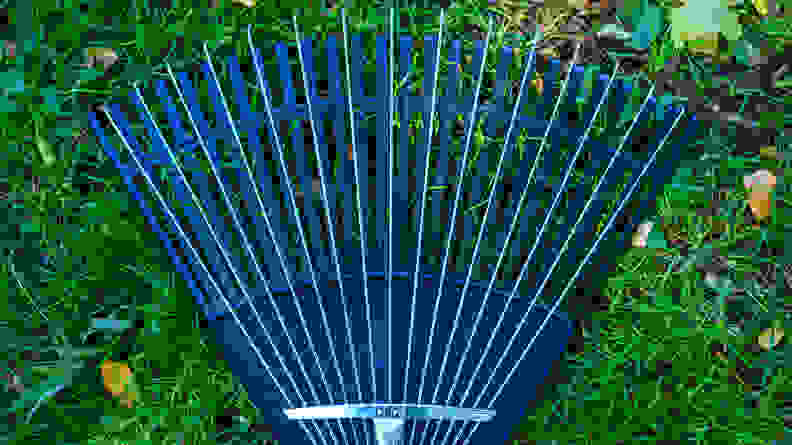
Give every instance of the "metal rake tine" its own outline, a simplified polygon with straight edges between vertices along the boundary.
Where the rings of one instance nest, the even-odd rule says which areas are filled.
[[[298,43],[297,48],[303,77],[303,81],[306,92],[306,100],[312,132],[314,139],[314,149],[317,159],[318,169],[320,178],[321,196],[323,201],[331,248],[336,270],[341,298],[344,308],[345,322],[347,330],[349,344],[352,351],[354,361],[354,349],[351,337],[351,331],[344,293],[343,282],[340,266],[340,262],[337,252],[332,217],[330,213],[330,207],[327,199],[326,184],[322,159],[319,150],[319,142],[311,97],[311,90],[308,79],[308,74],[305,69],[305,63],[301,45],[299,44],[300,36],[297,24],[296,16],[293,16],[293,20]],[[338,374],[343,386],[343,380],[335,353],[332,339],[331,342],[331,351]],[[325,322],[325,327],[327,331],[328,338],[332,338],[328,326]],[[359,385],[359,376],[357,376],[358,387]]]
[[[369,292],[368,275],[365,244],[366,244],[366,233],[364,229],[364,219],[361,207],[359,167],[358,162],[354,113],[352,105],[352,97],[350,67],[350,60],[347,25],[346,21],[345,8],[341,8],[341,12],[344,47],[345,51],[347,96],[349,109],[348,113],[350,125],[353,150],[353,166],[355,182],[355,193],[356,205],[359,217],[358,224],[360,233],[361,255],[363,282],[364,298],[365,302],[369,350],[370,367],[372,380],[372,390],[376,399],[376,382],[373,349],[373,337],[371,311],[371,306],[369,298]],[[366,437],[370,437],[366,423],[363,430],[367,433]]]
[[[541,226],[540,231],[533,245],[528,257],[523,266],[513,289],[511,296],[516,296],[519,284],[522,280],[530,262],[553,212],[555,209],[564,190],[575,163],[580,154],[585,143],[602,106],[605,101],[617,73],[621,64],[617,61],[608,83],[583,134],[579,140],[578,147],[571,160],[561,184],[552,204]],[[538,299],[538,292],[527,310],[528,313],[533,309]]]
[[[192,199],[201,213],[203,220],[217,245],[236,280],[238,285],[242,288],[247,301],[250,306],[259,325],[264,326],[260,314],[242,281],[228,253],[222,245],[200,202],[189,184],[179,163],[160,131],[138,89],[136,89],[136,93],[159,137],[170,155],[171,159],[190,193]],[[222,195],[235,223],[235,227],[240,234],[246,247],[246,253],[253,259],[254,264],[258,265],[247,237],[239,222],[238,216],[225,190],[222,179],[215,166],[202,135],[195,122],[195,118],[187,105],[184,95],[169,64],[165,64],[181,101],[185,108],[200,145],[208,159],[213,174],[217,180]],[[261,272],[260,268],[257,268],[261,281],[265,288],[265,292],[271,301],[274,301],[268,282]],[[304,366],[300,367],[310,386],[310,380]],[[302,400],[302,396],[299,391],[297,396]]]
[[[393,261],[393,246],[392,235],[393,223],[392,219],[393,215],[393,158],[394,154],[393,133],[394,99],[393,88],[395,58],[393,52],[396,44],[394,34],[394,9],[390,7],[390,43],[389,47],[390,51],[389,66],[389,112],[387,117],[389,137],[388,188],[388,220],[387,224],[388,232],[387,284],[388,290],[387,301],[387,349],[388,392],[388,400],[393,403],[392,388],[392,354],[392,299],[393,287],[392,283]]]
[[[265,222],[265,226],[272,241],[288,286],[291,292],[296,306],[300,307],[300,303],[293,286],[291,276],[277,240],[268,215],[253,174],[249,161],[245,152],[232,117],[209,53],[206,45],[204,42],[204,50],[207,57],[209,68],[218,91],[230,126],[236,141],[240,148],[242,159],[250,180]],[[299,352],[296,347],[286,326],[278,305],[270,292],[268,296],[280,323],[285,333],[290,346],[296,358],[302,372],[308,382],[309,388],[314,398],[318,401],[319,398],[314,386],[310,379],[303,363]],[[263,275],[257,264],[257,270],[263,280]],[[251,44],[251,51],[254,49]],[[247,30],[250,31],[250,25]]]
[[[416,298],[417,284],[418,265],[416,262],[415,277],[416,282],[411,296],[410,320],[409,324],[407,340],[407,352],[404,385],[404,400],[407,400],[410,365],[410,359],[412,351],[412,340],[414,328],[414,319]],[[421,215],[423,212],[423,205],[421,209]],[[410,445],[412,444],[412,437],[410,440]],[[419,234],[419,241],[421,236],[420,234]],[[419,248],[420,250],[420,243]]]
[[[147,184],[174,225],[195,259],[221,299],[237,325],[243,333],[267,372],[286,401],[290,405],[294,405],[279,382],[273,374],[270,366],[263,357],[260,350],[242,324],[222,289],[215,280],[195,247],[188,237],[159,190],[129,144],[107,108],[103,105],[101,109],[105,114],[115,130],[146,180]],[[302,423],[301,426],[313,444],[318,445],[312,434]],[[268,331],[262,324],[262,329],[278,355],[280,357]],[[240,288],[246,293],[245,286],[240,282]],[[290,373],[285,365],[281,364],[289,375]],[[324,439],[321,433],[320,438]],[[318,429],[314,422],[314,426]]]
[[[293,16],[293,20],[297,42],[298,55],[303,76],[303,82],[306,93],[306,102],[312,131],[314,151],[316,156],[320,180],[320,190],[325,213],[332,255],[335,265],[339,289],[342,302],[349,346],[354,360],[354,346],[352,341],[348,310],[344,294],[343,277],[341,273],[340,262],[337,251],[331,212],[327,197],[326,185],[323,162],[319,149],[319,142],[311,97],[312,93],[309,83],[308,74],[305,69],[305,64],[296,16]],[[324,325],[330,345],[330,351],[342,388],[346,386],[339,365],[331,332],[324,311],[322,311]],[[345,441],[347,442],[346,433],[339,419],[338,423]],[[355,364],[356,381],[359,388],[360,381]],[[344,392],[344,402],[346,402],[346,392]],[[355,434],[355,442],[357,438]]]
[[[581,137],[576,151],[568,167],[550,208],[547,212],[544,220],[527,258],[524,262],[523,266],[504,310],[504,313],[517,293],[519,284],[521,282],[528,267],[538,246],[542,236],[564,190],[575,163],[587,139],[591,128],[602,105],[607,97],[607,94],[619,69],[619,63],[617,62],[608,84],[583,135]],[[530,313],[538,300],[538,291],[534,297],[526,312],[526,319],[528,313]],[[494,339],[498,332],[500,327],[500,321],[491,334],[490,340]],[[486,348],[480,362],[481,363],[488,352],[490,348]],[[516,334],[512,338],[516,338]],[[476,369],[480,369],[478,365]]]
[[[524,71],[522,79],[520,93],[517,97],[521,97],[528,74],[533,68],[533,62],[535,55],[536,44],[538,43],[541,32],[538,27],[533,42],[533,48],[529,56],[529,62]],[[460,366],[453,380],[446,403],[449,403],[454,390],[461,374],[461,366],[464,362],[472,344],[469,340],[460,362]],[[489,293],[486,293],[483,300],[480,310],[473,325],[471,337],[475,334],[488,300]],[[482,225],[479,231],[476,244],[474,248],[472,260],[474,263],[477,259],[481,241],[485,227]],[[462,293],[463,299],[471,283],[472,271],[469,267]],[[505,147],[501,154],[496,171],[495,179],[499,178],[505,156]],[[485,213],[484,220],[485,222],[495,193],[493,188],[490,192],[488,199],[488,204]],[[512,121],[513,122],[515,116],[513,116]]]
[[[640,115],[643,111],[651,96],[653,89],[652,87],[641,109],[633,121],[632,124],[623,138],[618,150],[612,156],[608,166],[599,181],[595,191],[589,199],[586,206],[579,216],[577,222],[570,231],[570,233],[555,260],[550,270],[546,275],[540,287],[535,293],[535,298],[533,299],[530,307],[533,307],[537,297],[546,284],[553,270],[557,264],[565,250],[568,243],[574,235],[574,230],[581,220],[593,200],[596,196],[596,194],[604,181],[605,176],[620,154],[627,139],[634,128]],[[485,388],[491,383],[493,377],[505,357],[505,351],[508,351],[516,336],[520,331],[527,317],[529,310],[522,319],[510,341],[495,368]],[[482,392],[474,403],[475,406],[479,403],[484,392],[483,390]],[[515,284],[515,290],[519,285],[522,275],[522,273]],[[489,346],[491,346],[491,341],[494,336],[490,338]],[[467,394],[470,388],[470,385],[465,394]],[[485,347],[485,351],[490,350]],[[591,122],[595,121],[592,117]],[[602,97],[606,97],[604,93]],[[496,331],[498,329],[496,325]]]
[[[435,301],[435,311],[439,305],[439,302],[442,297],[443,284],[446,276],[449,252],[454,232],[455,222],[463,185],[464,176],[467,166],[470,143],[480,96],[479,95],[484,73],[484,67],[486,63],[486,58],[492,32],[492,25],[493,19],[490,17],[483,55],[483,59],[479,71],[479,75],[474,96],[474,101],[470,116],[470,124],[467,132],[463,157],[459,172],[460,172],[450,223],[449,234],[443,259],[440,280],[438,290],[438,294]],[[440,368],[441,371],[438,383],[433,394],[431,403],[435,403],[440,385],[441,385],[448,357],[449,349],[455,333],[458,327],[458,322],[464,302],[464,291],[463,293],[456,314],[452,330],[446,343],[444,356]],[[427,430],[425,428],[418,444],[423,443],[426,436]],[[435,434],[440,429],[438,424]],[[513,114],[512,123],[514,118]]]
[[[529,55],[529,59],[524,70],[517,98],[505,139],[503,148],[500,155],[494,178],[495,183],[500,176],[511,134],[524,90],[524,86],[528,77],[529,72],[533,72],[533,65],[535,54],[535,47],[541,35],[541,28],[537,27],[533,41],[533,47]],[[450,346],[465,299],[471,280],[473,270],[470,266],[466,275],[452,332],[446,347],[445,355],[441,368],[443,372]],[[463,354],[445,402],[447,405],[450,401],[462,370],[462,366],[473,342],[469,341]],[[472,329],[471,339],[475,333],[487,303],[489,294],[486,294],[481,305],[481,309],[478,313]],[[473,253],[472,262],[476,261],[485,226],[482,222]],[[488,204],[483,221],[487,221],[487,216],[495,193],[495,189],[493,185],[488,198]],[[433,444],[440,429],[439,426],[433,434],[431,441]],[[483,77],[483,62],[482,64],[479,80]],[[476,104],[478,100],[479,89],[476,93]],[[473,118],[472,116],[470,129],[472,130]],[[472,131],[467,136],[469,141]],[[440,385],[438,384],[436,392]],[[486,48],[484,54],[486,55]]]
[[[491,335],[488,344],[476,369],[479,370],[484,358],[489,352],[492,341],[499,331],[504,314],[513,299],[517,293],[518,287],[523,278],[538,245],[542,235],[564,189],[571,173],[574,163],[579,155],[602,105],[607,97],[608,92],[619,68],[619,64],[617,63],[611,76],[608,84],[583,135],[581,136],[577,150],[572,159],[554,199],[550,209],[548,210],[537,237],[516,281],[512,292],[507,302],[503,313]],[[527,315],[531,312],[537,301],[541,290],[535,293],[534,297],[524,315],[523,320],[527,319]],[[512,337],[511,344],[519,332],[519,327]],[[545,283],[552,270],[552,269],[546,276]],[[470,388],[470,385],[465,393],[465,398]],[[571,232],[568,241],[575,232]],[[560,253],[556,259],[556,264],[560,257]],[[473,403],[478,404],[478,400]]]
[[[431,149],[431,144],[433,129],[433,119],[435,110],[437,95],[437,85],[439,78],[437,74],[434,79],[432,90],[432,99],[429,117],[429,130],[427,136],[427,149],[425,161],[424,177],[423,188],[421,196],[421,207],[418,232],[418,245],[416,251],[416,264],[414,272],[413,297],[414,304],[417,292],[420,263],[424,218],[430,161]],[[437,307],[435,307],[430,334],[429,343],[422,373],[417,402],[421,402],[425,378],[435,327],[437,312]],[[439,74],[440,55],[442,51],[442,37],[445,14],[445,10],[441,8],[440,23],[440,29],[438,41],[438,46],[435,64],[435,69]],[[413,443],[415,434],[415,430],[413,427],[409,443]],[[411,324],[413,315],[411,312]]]
[[[581,47],[581,43],[579,41],[572,59],[567,68],[567,73],[560,92],[556,100],[554,108],[549,122],[546,128],[531,169],[529,176],[518,203],[515,208],[515,213],[502,249],[495,267],[491,275],[486,292],[483,300],[487,301],[493,287],[496,278],[504,259],[507,248],[516,227],[519,221],[518,217],[528,193],[534,174],[548,137],[559,110],[561,102],[565,96],[572,71],[576,63],[577,57]],[[482,363],[480,360],[478,365],[474,371],[473,376],[470,381],[467,390],[461,399],[460,404],[466,400],[467,394],[473,383]],[[485,222],[489,212],[496,187],[494,183],[488,201],[488,205],[485,213],[484,220]],[[477,241],[477,249],[478,247],[485,227],[482,223]],[[506,308],[502,312],[495,330],[497,331],[504,317]],[[475,327],[469,339],[467,349],[472,345],[472,339],[476,333]],[[483,304],[477,316],[477,321],[479,321],[485,307]],[[442,443],[445,444],[451,430],[449,429],[446,434]],[[460,373],[464,362],[460,362],[457,378]],[[456,384],[456,380],[449,394],[453,394]],[[513,294],[506,303],[507,308],[512,300]],[[495,181],[499,178],[496,174]],[[478,323],[474,324],[477,328]]]
[[[284,178],[290,201],[294,209],[297,209],[297,204],[283,154],[283,150],[274,120],[265,82],[263,78],[261,66],[255,51],[252,45],[252,39],[249,28],[248,35],[259,85],[269,120],[271,130],[276,143],[276,147],[278,152],[280,165]],[[312,287],[317,297],[323,315],[326,320],[325,310],[321,302],[321,294],[318,289],[315,271],[307,245],[305,234],[299,215],[295,214],[295,219],[304,253],[308,264],[312,279],[311,281]],[[316,359],[318,368],[327,393],[330,400],[333,400],[332,392],[330,391],[325,374],[317,353],[313,340],[305,323],[300,307],[297,307],[299,313],[303,329],[305,331],[309,346]],[[334,441],[337,439],[333,436]]]
[[[346,73],[347,86],[348,90],[347,99],[348,99],[351,134],[353,149],[354,174],[356,186],[356,201],[359,218],[359,223],[361,250],[361,255],[364,285],[365,304],[367,309],[367,316],[369,343],[370,351],[373,351],[373,335],[371,323],[370,306],[368,290],[368,281],[367,264],[365,252],[365,243],[366,233],[364,229],[364,219],[362,215],[360,192],[360,182],[356,143],[356,132],[354,122],[354,112],[352,106],[352,99],[351,82],[349,66],[350,66],[346,17],[344,7],[341,11],[343,30],[345,53],[345,59],[347,68]],[[374,377],[374,368],[373,354],[370,354],[370,362],[373,390],[373,392],[376,396],[376,380]]]
[[[655,150],[625,197],[611,216],[595,242],[589,250],[586,256],[577,269],[571,280],[569,280],[562,293],[544,319],[539,328],[511,370],[491,401],[487,406],[492,406],[499,396],[519,365],[525,357],[535,341],[559,306],[561,302],[577,278],[583,268],[588,262],[591,256],[612,225],[631,195],[632,195],[646,172],[653,163],[659,151],[663,146],[671,133],[674,130],[684,114],[684,109],[679,114],[659,145]],[[468,437],[476,431],[478,425],[474,425]],[[603,179],[601,177],[598,186],[602,183]]]

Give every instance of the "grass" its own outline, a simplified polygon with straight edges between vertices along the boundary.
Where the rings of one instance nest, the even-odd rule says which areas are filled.
[[[790,142],[778,138],[776,160],[758,156],[758,149],[734,133],[712,133],[697,146],[701,159],[679,172],[658,201],[656,222],[668,245],[664,248],[632,248],[622,256],[601,290],[604,305],[576,328],[578,336],[554,369],[512,437],[524,443],[634,443],[640,441],[684,440],[705,444],[733,443],[760,444],[782,443],[790,434],[790,381],[788,374],[792,273],[785,244],[792,199],[789,189]],[[176,274],[129,197],[116,169],[92,141],[78,145],[79,151],[59,150],[54,137],[55,163],[45,167],[28,143],[9,150],[2,209],[15,233],[3,251],[1,290],[8,290],[0,330],[5,341],[2,361],[10,383],[22,383],[4,388],[2,402],[11,417],[0,432],[0,440],[17,443],[129,444],[134,443],[248,443],[272,439],[270,429],[230,374],[188,290]],[[128,362],[141,389],[140,403],[128,409],[104,391],[97,367],[107,359]],[[778,175],[773,216],[759,223],[751,214],[741,177],[763,167]],[[466,0],[447,10],[449,34],[466,39],[465,23],[487,24],[485,10]],[[768,326],[782,326],[788,335],[769,352],[757,346],[757,336]],[[293,41],[290,19],[261,26],[281,40]],[[407,28],[417,36],[438,30],[417,18]],[[369,18],[350,18],[354,26],[375,26]],[[487,70],[494,77],[496,54],[491,53]],[[413,75],[416,83],[423,81],[422,64]],[[327,32],[340,32],[340,25],[329,25]],[[754,92],[735,91],[745,99]],[[498,33],[499,44],[508,36]],[[719,280],[707,280],[709,272]]]

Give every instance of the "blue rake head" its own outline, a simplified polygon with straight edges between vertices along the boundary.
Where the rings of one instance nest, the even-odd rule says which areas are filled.
[[[472,95],[458,96],[462,44],[452,41],[446,91],[441,96],[438,85],[444,14],[439,35],[425,38],[425,97],[393,90],[396,61],[392,10],[390,38],[376,36],[376,96],[364,95],[364,55],[359,34],[349,39],[343,13],[343,54],[334,36],[326,40],[327,97],[318,96],[311,39],[298,39],[297,52],[306,101],[298,105],[284,43],[274,45],[275,63],[268,63],[247,34],[252,63],[241,68],[234,53],[219,69],[204,45],[203,82],[194,73],[169,71],[170,85],[159,79],[154,86],[160,101],[147,101],[138,87],[130,96],[141,122],[133,125],[118,102],[102,109],[116,136],[106,137],[102,116],[91,115],[93,128],[206,315],[234,375],[246,386],[250,398],[269,420],[281,444],[466,443],[477,430],[481,441],[505,440],[571,335],[572,323],[557,309],[577,281],[606,273],[604,253],[623,250],[626,237],[645,216],[659,187],[669,179],[688,137],[695,133],[696,118],[683,120],[683,109],[659,106],[650,92],[644,99],[626,80],[598,74],[588,86],[582,69],[571,64],[563,75],[557,59],[544,64],[544,92],[535,95],[526,84],[540,63],[533,50],[527,55],[514,105],[505,101],[512,48],[501,49],[492,104],[480,104],[484,65],[491,37],[475,42]],[[400,37],[399,79],[411,73],[411,38]],[[277,107],[266,77],[278,73],[283,86]],[[451,143],[451,127],[456,118],[462,121],[464,132]],[[311,147],[305,147],[302,123],[309,122]],[[472,135],[484,115],[486,136]],[[409,133],[416,112],[421,117],[414,134]],[[507,127],[502,143],[490,136]],[[234,91],[231,104],[222,90]],[[283,132],[284,122],[298,123]]]

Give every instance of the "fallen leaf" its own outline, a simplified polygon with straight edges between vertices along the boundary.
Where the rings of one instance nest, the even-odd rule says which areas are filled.
[[[85,56],[88,62],[82,66],[93,67],[100,65],[102,69],[107,69],[116,62],[119,58],[115,52],[115,51],[109,48],[85,48]]]
[[[769,11],[768,10],[768,1],[766,0],[753,0],[753,3],[760,15],[765,16],[767,16]]]
[[[743,178],[745,187],[749,190],[749,204],[754,215],[759,222],[770,214],[771,198],[771,194],[776,184],[776,179],[774,175],[767,170],[760,170],[752,174]]]
[[[546,57],[552,58],[556,58],[556,59],[560,57],[560,54],[556,48],[552,47],[544,47],[546,48],[541,48],[539,51],[540,54]]]
[[[120,399],[127,407],[131,407],[133,401],[137,399],[137,392],[134,387],[132,373],[129,367],[125,363],[121,363],[107,360],[101,364],[101,374],[104,386],[112,395]]]
[[[694,53],[706,55],[714,57],[718,55],[718,33],[713,32],[691,33],[686,33],[684,32],[680,34],[682,39],[687,41],[689,50]]]
[[[766,158],[775,159],[777,158],[777,150],[776,146],[767,146],[760,148],[760,154]]]
[[[543,90],[543,81],[542,77],[537,77],[531,81],[531,83],[536,89],[539,94],[542,94]]]
[[[758,342],[761,347],[766,350],[772,349],[774,347],[783,339],[784,333],[781,328],[767,328],[759,335]]]

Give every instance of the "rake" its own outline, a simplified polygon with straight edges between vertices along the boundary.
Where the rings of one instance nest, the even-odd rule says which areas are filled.
[[[390,36],[377,36],[374,74],[362,48],[362,35],[349,36],[343,10],[343,54],[334,35],[327,38],[323,69],[315,69],[311,38],[302,39],[294,19],[305,104],[297,102],[286,45],[279,41],[270,52],[278,62],[267,61],[246,31],[252,63],[240,66],[233,49],[219,69],[204,43],[203,76],[169,69],[170,89],[163,79],[153,83],[158,100],[146,100],[138,85],[129,95],[140,122],[130,123],[131,106],[123,101],[102,107],[103,115],[91,114],[92,127],[202,308],[229,365],[282,444],[335,444],[468,443],[478,430],[479,443],[507,437],[550,368],[565,349],[573,324],[558,308],[585,270],[587,280],[607,272],[604,253],[624,250],[626,236],[645,215],[660,187],[669,179],[697,123],[694,116],[683,121],[683,108],[660,105],[650,91],[645,97],[624,78],[589,73],[571,63],[562,75],[560,62],[527,54],[516,99],[506,92],[513,49],[504,47],[498,63],[493,103],[479,103],[493,22],[484,42],[474,41],[473,93],[459,96],[462,44],[452,41],[444,95],[438,88],[445,16],[441,11],[439,35],[424,38],[425,94],[411,95],[407,86],[394,93],[395,62],[394,11],[390,13]],[[399,79],[406,79],[413,71],[411,37],[399,37]],[[537,92],[527,82],[536,75],[543,77],[543,91]],[[278,73],[283,89],[270,89],[267,79]],[[327,82],[327,96],[318,95],[317,80]],[[302,123],[308,121],[311,137],[306,148]],[[456,120],[464,127],[461,135],[450,135]],[[108,121],[116,135],[105,136]]]

